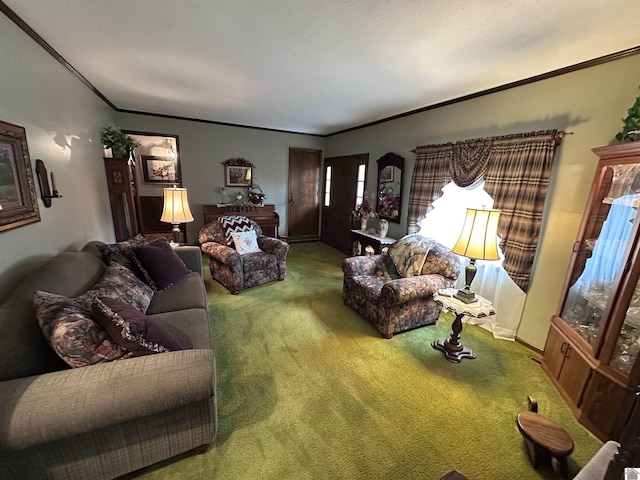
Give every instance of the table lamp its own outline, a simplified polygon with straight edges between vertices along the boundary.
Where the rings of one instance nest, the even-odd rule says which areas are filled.
[[[182,223],[187,223],[194,220],[188,203],[187,190],[184,188],[177,188],[177,184],[171,188],[164,188],[164,205],[161,220],[162,222],[171,223],[173,227],[172,231],[174,243],[179,243],[180,239],[180,230],[179,225]]]
[[[465,269],[465,287],[454,294],[454,298],[466,303],[472,303],[478,300],[470,287],[477,271],[475,260],[499,260],[497,240],[497,232],[501,210],[468,208],[464,225],[460,236],[452,251],[457,254],[470,258],[470,262]]]

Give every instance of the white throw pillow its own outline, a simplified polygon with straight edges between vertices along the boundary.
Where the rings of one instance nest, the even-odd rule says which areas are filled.
[[[250,231],[238,232],[231,232],[231,233],[235,247],[239,254],[245,254],[257,252],[261,251],[258,245],[257,240],[257,236],[255,230],[248,230]]]

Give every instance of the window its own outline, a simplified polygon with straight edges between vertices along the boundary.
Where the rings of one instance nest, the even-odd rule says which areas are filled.
[[[355,204],[356,206],[362,204],[364,197],[364,192],[366,176],[366,164],[360,164],[358,168],[358,172],[356,193]]]
[[[326,169],[325,182],[324,205],[326,207],[330,206],[331,192],[331,181],[332,167],[327,165]]]
[[[434,239],[452,249],[459,237],[464,224],[467,208],[493,208],[493,199],[484,189],[484,181],[472,189],[466,189],[458,186],[452,182],[448,183],[442,190],[444,194],[433,203],[433,208],[420,223],[420,234]]]

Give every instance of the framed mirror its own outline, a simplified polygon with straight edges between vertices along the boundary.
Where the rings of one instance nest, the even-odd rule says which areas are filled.
[[[404,166],[404,158],[394,153],[389,152],[377,160],[378,166],[378,189],[376,209],[380,218],[396,223],[400,223],[402,199],[402,178]]]

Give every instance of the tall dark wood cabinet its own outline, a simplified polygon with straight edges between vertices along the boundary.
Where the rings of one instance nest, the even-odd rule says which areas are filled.
[[[551,378],[582,424],[602,440],[618,439],[630,412],[635,393],[640,387],[640,244],[640,142],[633,142],[592,149],[599,159],[586,208],[574,248],[557,313],[553,315],[543,355],[542,368]]]
[[[138,210],[135,186],[135,178],[133,168],[127,158],[104,158],[105,169],[107,181],[109,196],[116,241],[121,241],[126,240],[140,233],[138,221]]]

